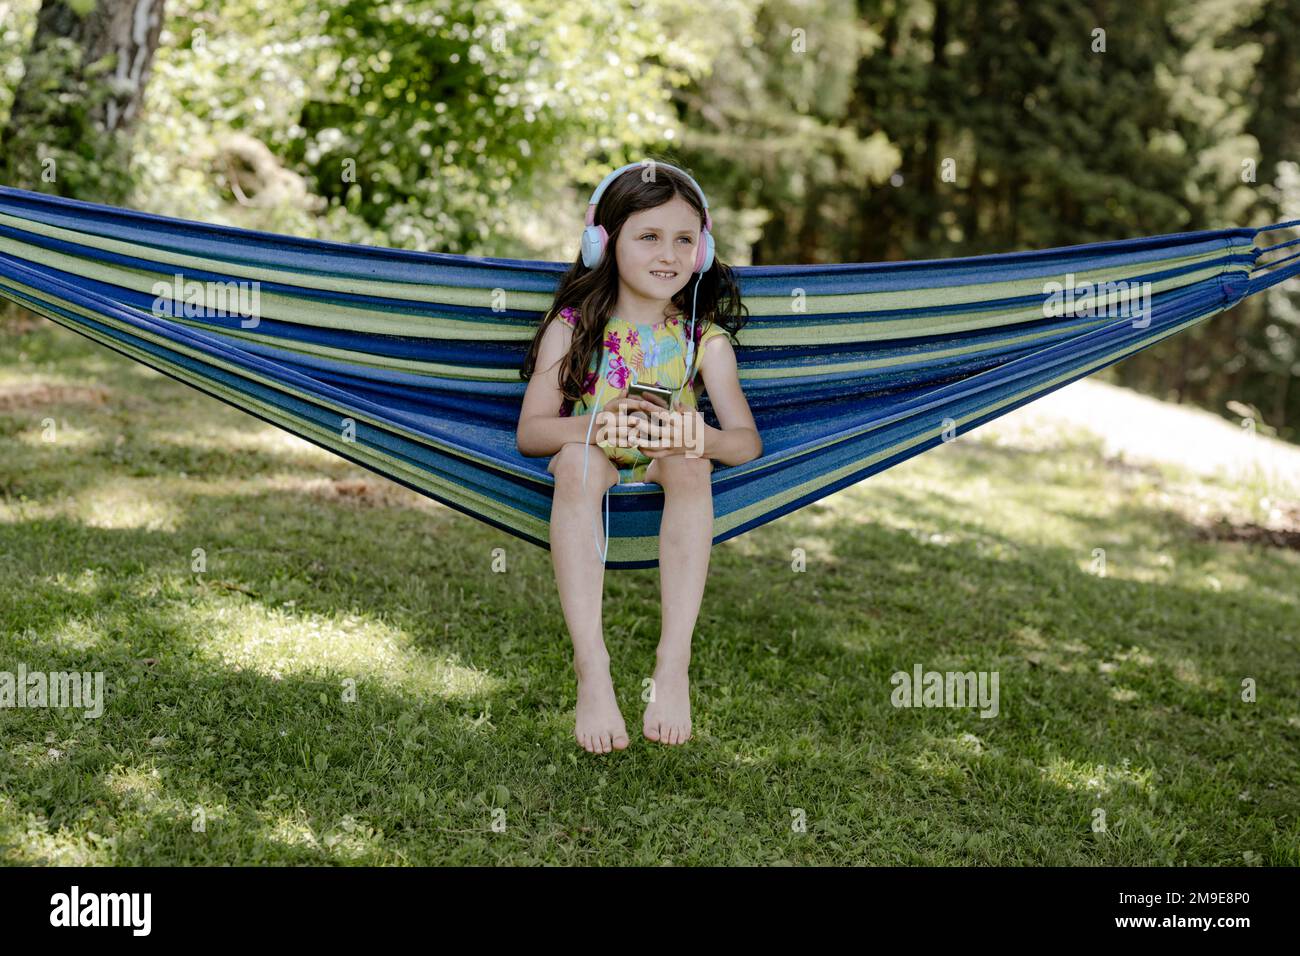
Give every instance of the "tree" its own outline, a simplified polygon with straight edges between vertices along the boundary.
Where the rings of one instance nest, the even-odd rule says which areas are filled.
[[[0,157],[0,177],[11,184],[35,187],[49,184],[59,195],[93,194],[97,200],[118,201],[128,192],[130,134],[137,120],[162,27],[165,0],[44,0],[38,14],[36,31],[24,62],[24,75],[16,91]]]

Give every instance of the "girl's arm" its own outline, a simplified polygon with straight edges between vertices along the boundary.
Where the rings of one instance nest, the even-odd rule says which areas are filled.
[[[554,456],[568,442],[585,443],[590,422],[586,416],[562,416],[558,413],[565,399],[559,385],[559,365],[569,349],[573,333],[572,328],[562,321],[552,321],[543,335],[534,368],[535,372],[527,384],[516,434],[517,450],[525,457]]]
[[[701,357],[699,374],[705,378],[708,395],[722,428],[718,429],[707,424],[698,410],[691,412],[680,402],[674,410],[694,416],[702,439],[688,438],[684,421],[676,423],[652,415],[646,423],[638,423],[637,435],[648,447],[638,446],[641,453],[651,458],[685,454],[699,443],[701,457],[709,458],[727,465],[739,465],[761,456],[763,445],[739,382],[737,363],[733,347],[726,335],[717,335],[705,344],[703,354],[709,357],[707,377],[704,372],[705,364]],[[658,442],[671,442],[663,447],[655,447]],[[656,406],[662,413],[664,406]]]
[[[729,336],[719,335],[707,342],[700,364],[700,375],[704,378],[709,399],[722,429],[717,429],[704,423],[703,456],[729,466],[742,464],[762,456],[763,444],[739,381],[736,356]]]

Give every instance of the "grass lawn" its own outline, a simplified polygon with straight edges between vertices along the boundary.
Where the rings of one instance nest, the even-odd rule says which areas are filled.
[[[606,572],[606,602],[628,610],[605,629],[631,745],[625,752],[590,756],[573,739],[574,678],[549,554],[382,479],[43,319],[31,327],[0,326],[0,671],[104,671],[108,698],[100,719],[61,709],[0,709],[0,860],[16,864],[913,864],[1300,865],[1300,550],[1207,537],[1215,513],[1256,513],[1265,489],[1205,480],[1180,469],[1108,463],[1096,440],[1076,431],[1036,429],[1027,442],[988,439],[998,422],[715,549],[692,664],[695,739],[669,749],[640,737],[641,683],[653,667],[659,608],[658,570]],[[998,672],[1000,713],[986,720],[974,709],[892,707],[891,673],[924,670]],[[806,572],[791,570],[794,548],[807,553]],[[496,548],[505,549],[507,571],[492,571]],[[1257,700],[1242,701],[1244,679],[1255,681]]]

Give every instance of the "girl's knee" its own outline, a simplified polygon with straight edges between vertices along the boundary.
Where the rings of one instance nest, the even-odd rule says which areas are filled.
[[[618,473],[603,451],[599,447],[581,442],[568,442],[551,460],[548,469],[554,477],[557,492],[582,491],[584,484],[584,466],[586,475],[586,490],[589,494],[594,488],[602,492],[618,482]]]
[[[655,465],[655,480],[666,488],[669,484],[688,486],[708,486],[711,482],[711,475],[713,468],[713,460],[703,457],[690,457],[683,455],[671,455],[657,459]]]

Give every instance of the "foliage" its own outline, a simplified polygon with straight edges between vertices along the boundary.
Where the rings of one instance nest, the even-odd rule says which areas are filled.
[[[668,86],[693,70],[702,70],[719,41],[715,34],[698,28],[743,6],[730,0],[652,0],[593,5],[530,0],[453,0],[396,4],[349,0],[326,8],[320,30],[332,39],[324,64],[329,78],[302,111],[303,134],[289,156],[310,171],[319,193],[354,210],[402,247],[456,249],[500,255],[511,247],[522,209],[512,197],[552,196],[573,181],[600,179],[606,167],[674,139],[677,125],[668,108]],[[570,203],[576,227],[581,203]],[[571,247],[576,228],[563,241]]]
[[[40,0],[0,0],[0,131],[4,130],[7,125],[15,89],[23,74],[23,57],[30,44],[35,27],[35,19]]]
[[[26,99],[28,110],[20,119],[11,116],[15,95],[7,90],[4,97],[4,141],[0,156],[0,181],[69,196],[94,196],[108,203],[123,203],[131,193],[131,180],[120,172],[129,167],[131,148],[127,137],[105,131],[92,117],[111,92],[107,81],[115,65],[111,56],[92,63],[83,63],[81,49],[72,41],[60,38],[22,57],[21,81],[30,94]],[[1,27],[0,71],[6,79],[13,71],[11,57],[19,42],[30,42],[30,29],[14,18],[15,26]],[[9,22],[8,9],[0,9],[5,16],[0,22]]]

